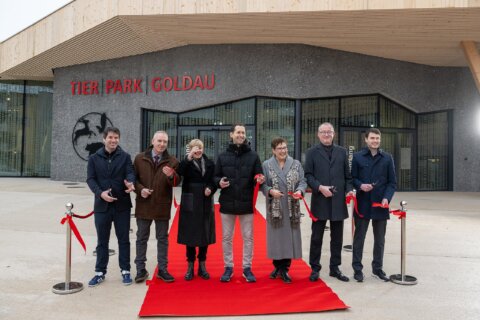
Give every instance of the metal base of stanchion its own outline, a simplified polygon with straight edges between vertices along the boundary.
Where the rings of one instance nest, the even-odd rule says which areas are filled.
[[[351,245],[347,245],[343,246],[343,249],[348,252],[352,252],[353,248],[353,246]]]
[[[115,255],[115,253],[116,253],[114,249],[108,249],[108,252],[109,256]],[[96,256],[97,254],[96,250],[95,250],[92,252],[93,256]]]
[[[58,294],[68,294],[75,293],[80,291],[84,288],[82,283],[78,282],[69,282],[68,285],[68,289],[66,289],[66,284],[67,283],[63,282],[57,284],[52,287],[52,292]]]
[[[403,276],[403,279],[401,274],[390,275],[390,280],[394,283],[402,285],[416,285],[417,283],[417,278],[412,276],[406,275]]]

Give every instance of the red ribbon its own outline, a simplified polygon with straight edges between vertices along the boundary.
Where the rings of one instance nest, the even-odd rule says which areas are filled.
[[[395,210],[391,210],[390,213],[394,215],[398,216],[399,220],[400,219],[406,218],[406,212],[399,209]]]
[[[310,218],[315,222],[318,221],[318,217],[317,219],[312,213],[304,197],[302,196],[300,196],[300,199],[304,201],[303,202],[305,206]],[[293,192],[288,192],[288,195],[293,196]]]
[[[389,207],[388,203],[384,205],[382,203],[374,202],[372,203],[372,207],[376,207],[388,209]]]
[[[69,224],[71,229],[79,242],[86,253],[86,246],[72,218],[73,217],[67,214],[61,221],[62,226],[66,221]],[[89,217],[92,213],[88,215]]]
[[[357,199],[355,195],[347,195],[346,198],[346,202],[347,206],[352,200],[354,203],[354,210],[357,215],[361,218],[365,218],[364,217],[359,211],[358,208]]]
[[[91,211],[91,212],[85,215],[80,215],[73,213],[72,216],[76,218],[85,219],[93,215],[94,213],[94,211]]]

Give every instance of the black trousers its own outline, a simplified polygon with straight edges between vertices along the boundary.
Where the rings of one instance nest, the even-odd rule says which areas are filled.
[[[118,240],[119,255],[118,256],[120,268],[121,270],[130,271],[130,241],[129,237],[130,229],[130,209],[122,211],[116,211],[113,205],[109,205],[107,212],[99,212],[94,214],[95,225],[97,233],[97,245],[96,250],[97,254],[96,259],[95,271],[106,274],[109,260],[109,256],[108,254],[110,234],[112,225],[112,222],[115,228],[115,233]]]
[[[283,259],[275,260],[274,258],[273,263],[274,267],[278,269],[279,270],[283,270],[287,272],[288,272],[291,265],[291,263],[292,259]]]
[[[194,262],[196,257],[196,249],[197,247],[186,246],[186,249],[187,261],[192,262]],[[203,247],[198,247],[198,256],[197,256],[199,261],[205,261],[206,259],[207,254],[208,246],[201,246]]]
[[[353,253],[352,266],[355,271],[361,271],[363,268],[362,262],[363,251],[365,239],[369,224],[370,219],[363,219],[355,216],[355,230],[353,242]],[[383,268],[383,261],[387,220],[372,220],[372,224],[374,239],[372,270],[375,271]]]
[[[319,220],[312,223],[312,232],[310,246],[309,264],[314,271],[321,271],[321,266],[320,262],[323,239],[325,227],[327,220]],[[341,254],[343,242],[343,235],[344,221],[330,221],[330,269],[337,269],[340,264],[341,266]]]

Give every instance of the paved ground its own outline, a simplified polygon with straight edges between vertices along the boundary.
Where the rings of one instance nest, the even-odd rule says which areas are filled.
[[[327,276],[323,270],[321,277],[351,308],[345,311],[267,316],[250,316],[249,319],[418,319],[426,320],[459,319],[480,319],[480,193],[427,192],[405,193],[396,194],[393,204],[407,199],[409,212],[407,223],[407,273],[416,276],[420,282],[414,286],[402,286],[391,283],[383,283],[369,276],[372,239],[370,231],[365,246],[364,263],[367,275],[365,283],[344,283]],[[121,286],[116,254],[111,261],[107,281],[97,288],[86,288],[81,292],[70,295],[54,295],[51,290],[54,284],[64,281],[65,267],[65,228],[59,224],[65,210],[64,204],[72,201],[75,205],[75,212],[86,213],[92,209],[93,197],[84,183],[70,185],[46,179],[14,178],[0,178],[0,279],[2,286],[0,293],[0,319],[136,319],[146,291],[146,285],[134,285],[127,287]],[[95,259],[91,254],[96,242],[93,219],[76,221],[87,245],[87,255],[84,255],[79,245],[74,242],[72,256],[72,280],[83,282],[85,286],[92,275]],[[385,257],[385,271],[389,274],[400,272],[400,221],[395,218],[388,223]],[[302,223],[304,259],[308,257],[310,229],[306,218]],[[351,253],[344,252],[342,270],[351,277]],[[154,240],[150,240],[148,266],[151,271],[154,267]],[[345,244],[351,243],[351,234],[345,232]],[[322,264],[328,266],[328,254],[323,254]],[[258,208],[263,211],[264,203],[261,195]],[[347,231],[351,225],[349,219],[346,224]],[[220,317],[217,319],[233,319],[233,317]],[[112,247],[116,250],[116,243],[112,240]],[[132,250],[135,241],[132,233]]]

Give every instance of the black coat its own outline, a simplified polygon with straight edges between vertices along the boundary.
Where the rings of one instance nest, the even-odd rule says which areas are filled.
[[[204,155],[203,156],[205,163],[205,173],[202,177],[201,171],[194,165],[193,161],[184,160],[180,162],[177,173],[183,177],[182,191],[180,207],[179,221],[177,242],[189,246],[206,246],[216,242],[213,197],[216,187],[213,181],[214,171],[215,164]],[[204,192],[207,187],[212,191],[209,197],[205,197]]]
[[[312,190],[311,209],[313,215],[321,220],[341,221],[349,217],[345,201],[345,195],[353,189],[349,165],[347,152],[345,148],[335,145],[333,147],[331,161],[323,147],[320,143],[307,151],[304,169],[307,182]],[[337,190],[332,197],[326,198],[319,190],[319,185],[328,186],[334,186]]]
[[[255,184],[254,177],[258,174],[263,174],[262,167],[258,154],[251,149],[249,145],[245,143],[239,146],[231,143],[225,152],[221,153],[218,157],[215,169],[215,183],[218,187],[222,177],[227,177],[230,183],[229,187],[222,189],[219,199],[220,207],[221,212],[227,214],[249,214],[253,213],[253,192]]]
[[[87,171],[87,183],[91,191],[95,194],[94,207],[94,212],[107,212],[109,203],[103,200],[100,196],[102,192],[111,188],[112,196],[118,199],[110,204],[115,206],[116,210],[121,211],[130,209],[132,206],[130,194],[125,192],[126,188],[124,180],[135,183],[135,175],[133,166],[130,155],[118,147],[110,158],[106,152],[103,146],[96,153],[89,157]]]
[[[384,220],[389,218],[389,209],[376,207],[372,209],[372,203],[375,202],[381,203],[384,198],[391,202],[397,186],[393,157],[388,153],[380,150],[374,158],[368,148],[365,148],[353,155],[352,170],[353,184],[357,190],[358,212],[363,215],[365,219]],[[360,189],[361,184],[369,184],[375,183],[374,188],[369,192],[365,192]]]

